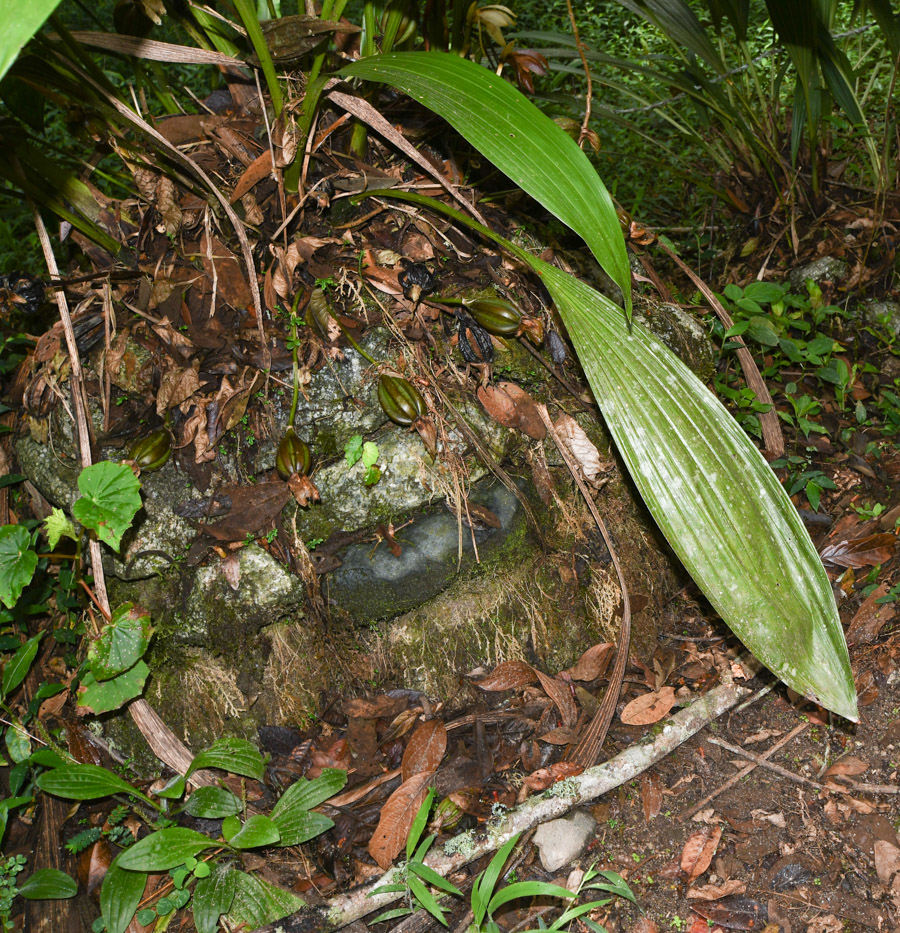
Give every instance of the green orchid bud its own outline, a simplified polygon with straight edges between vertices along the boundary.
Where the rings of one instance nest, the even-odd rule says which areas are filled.
[[[382,375],[379,380],[378,389],[378,397],[380,405],[389,419],[402,426],[409,426],[426,414],[427,409],[424,399],[419,391],[407,380],[401,377],[386,375]]]
[[[312,460],[310,448],[304,441],[297,436],[293,428],[289,427],[286,431],[279,445],[276,455],[276,469],[280,477],[287,482],[293,474],[307,475],[311,467]]]
[[[159,428],[148,435],[135,441],[129,450],[129,458],[145,473],[160,469],[168,461],[172,451],[172,438],[167,428]]]
[[[496,336],[518,336],[523,319],[523,315],[519,308],[511,302],[500,298],[480,298],[465,302],[466,308],[473,319],[482,327],[490,333]]]

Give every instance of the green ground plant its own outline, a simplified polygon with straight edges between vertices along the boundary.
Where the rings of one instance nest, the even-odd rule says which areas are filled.
[[[495,853],[488,865],[474,880],[470,896],[472,919],[466,933],[501,933],[493,914],[512,901],[539,898],[552,898],[572,902],[572,906],[563,910],[550,926],[541,925],[541,930],[561,931],[577,920],[596,933],[605,933],[604,928],[591,919],[588,914],[609,904],[613,897],[577,903],[582,894],[599,891],[637,903],[633,893],[619,873],[608,871],[598,871],[592,866],[584,873],[575,891],[554,884],[540,881],[521,881],[509,879],[510,883],[503,885],[504,869],[521,836],[517,833]],[[425,910],[443,925],[448,926],[446,914],[448,907],[446,895],[463,899],[462,891],[427,865],[424,860],[437,837],[433,833],[423,838],[435,798],[435,789],[430,788],[412,823],[406,844],[406,860],[399,868],[399,880],[375,888],[369,896],[389,893],[404,895],[405,905],[387,910],[371,920],[370,924],[398,919],[421,909]]]
[[[186,798],[189,778],[200,769],[214,769],[261,782],[266,763],[255,745],[242,739],[221,739],[195,757],[185,775],[177,775],[154,792],[145,793],[103,766],[63,763],[41,772],[35,782],[40,791],[72,801],[127,798],[129,809],[152,831],[136,841],[128,836],[114,840],[124,847],[111,863],[102,883],[100,898],[102,916],[94,926],[95,933],[124,933],[135,916],[145,926],[160,917],[168,924],[179,911],[191,907],[197,933],[214,933],[223,915],[252,929],[276,920],[302,907],[305,901],[238,868],[242,852],[256,849],[298,845],[333,827],[333,821],[313,810],[344,787],[347,776],[344,770],[328,769],[312,781],[301,777],[284,791],[268,814],[248,813],[246,802],[222,784],[199,786]],[[211,836],[177,824],[181,816],[222,821],[220,835]],[[139,910],[149,875],[169,873],[170,881],[157,889],[152,904]]]
[[[768,199],[790,204],[804,193],[819,196],[829,158],[849,158],[854,177],[888,191],[893,184],[892,145],[883,132],[889,122],[891,86],[900,44],[900,31],[888,3],[878,0],[843,9],[837,0],[768,0],[764,3],[705,3],[617,0],[621,9],[579,17],[586,46],[582,51],[594,85],[604,90],[590,101],[597,129],[605,138],[614,126],[642,141],[643,157],[662,166],[675,164],[693,183],[741,211],[748,211],[752,194],[766,189]],[[517,33],[518,40],[536,43],[557,76],[554,91],[545,95],[546,105],[580,125],[583,109],[584,65],[567,24],[560,32],[563,16],[545,11],[536,17],[536,27]],[[693,165],[714,165],[727,182],[712,186]],[[866,82],[851,63],[851,57],[868,63]],[[856,28],[863,13],[870,15],[870,28]],[[577,96],[571,93],[573,82],[580,90]]]

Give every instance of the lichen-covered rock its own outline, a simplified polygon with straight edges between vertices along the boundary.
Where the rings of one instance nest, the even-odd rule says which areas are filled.
[[[375,485],[367,486],[364,481],[365,469],[361,461],[350,468],[344,458],[326,465],[315,473],[315,481],[321,497],[321,503],[299,512],[298,526],[305,540],[326,538],[336,530],[349,532],[382,522],[406,520],[415,510],[435,501],[441,501],[453,487],[454,479],[448,464],[456,461],[464,463],[468,482],[478,482],[489,470],[478,458],[463,456],[468,441],[452,424],[448,424],[447,439],[450,448],[433,463],[417,433],[388,422],[382,431],[373,436],[379,450],[378,465],[382,474]],[[479,404],[471,399],[459,404],[460,413],[499,463],[518,441],[514,434],[489,418]]]
[[[693,315],[676,305],[645,300],[635,307],[634,320],[646,327],[687,364],[702,381],[707,382],[714,376],[717,354],[704,325]]]
[[[820,283],[826,281],[836,283],[846,278],[849,272],[849,267],[847,263],[834,257],[823,256],[790,272],[789,277],[790,283],[795,292],[805,293],[805,284],[807,279]]]

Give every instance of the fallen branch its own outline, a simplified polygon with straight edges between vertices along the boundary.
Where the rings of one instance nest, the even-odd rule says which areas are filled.
[[[515,835],[563,815],[574,806],[587,803],[626,783],[669,754],[713,720],[748,696],[751,691],[734,683],[726,683],[710,691],[664,723],[659,733],[644,743],[631,746],[613,758],[576,776],[557,783],[542,794],[531,798],[478,831],[471,830],[455,837],[424,860],[426,864],[445,877],[473,861],[498,849]],[[370,895],[373,890],[381,885],[402,883],[402,870],[396,866],[376,880],[318,906],[305,908],[278,921],[260,928],[256,933],[331,933],[399,899],[403,892]]]

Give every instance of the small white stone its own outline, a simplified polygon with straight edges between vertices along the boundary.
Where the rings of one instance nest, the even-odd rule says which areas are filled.
[[[542,865],[549,872],[554,872],[572,862],[584,849],[596,829],[596,821],[586,812],[577,810],[566,817],[543,824],[537,829],[533,841],[538,848]]]

